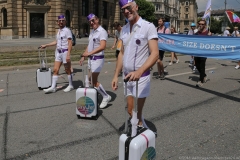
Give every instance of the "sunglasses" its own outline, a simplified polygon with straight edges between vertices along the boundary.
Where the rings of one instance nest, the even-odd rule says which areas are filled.
[[[65,22],[65,20],[58,20],[58,22]]]
[[[89,21],[89,25],[90,24],[95,22],[95,19],[93,19]]]
[[[204,25],[206,24],[200,23],[198,24],[200,25]]]
[[[128,6],[126,7],[121,9],[121,12],[124,13],[126,8],[130,13],[132,10],[132,6]]]

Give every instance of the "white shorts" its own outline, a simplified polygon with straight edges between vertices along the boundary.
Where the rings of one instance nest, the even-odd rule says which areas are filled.
[[[150,75],[142,77],[141,77],[138,82],[138,98],[144,98],[149,96],[150,90]],[[127,85],[127,96],[129,96],[130,95],[135,97],[136,95],[136,82],[134,81],[130,82],[128,82]],[[125,92],[125,83],[124,86],[124,95],[126,95]]]
[[[68,51],[62,52],[64,53],[59,53],[58,50],[55,50],[55,61],[63,62],[63,64],[66,64],[67,63],[66,60],[67,55]]]
[[[104,57],[103,59],[99,59],[93,60],[88,59],[88,69],[91,69],[91,72],[97,72],[97,73],[101,72],[101,70],[104,64]]]

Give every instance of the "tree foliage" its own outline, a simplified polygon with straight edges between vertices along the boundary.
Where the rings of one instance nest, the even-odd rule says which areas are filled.
[[[135,0],[138,6],[138,12],[141,17],[146,20],[150,22],[154,22],[155,20],[156,19],[154,14],[155,8],[153,4],[145,0]]]
[[[210,26],[211,24],[210,29],[210,31],[215,34],[218,33],[220,34],[222,31],[221,32],[222,21],[220,20],[216,20],[215,18],[211,17],[211,21]]]

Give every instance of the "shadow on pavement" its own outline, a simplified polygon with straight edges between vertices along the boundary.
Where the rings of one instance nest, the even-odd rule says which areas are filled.
[[[199,77],[195,76],[189,76],[188,80],[189,79],[191,79],[193,81],[198,82],[199,81]]]
[[[233,101],[240,102],[240,98],[228,95],[229,94],[225,94],[218,92],[208,89],[204,88],[196,88],[196,86],[186,83],[172,79],[168,78],[165,78],[165,79],[170,81],[176,83],[187,86],[193,88],[204,91],[211,94],[215,95],[219,97],[225,98]]]

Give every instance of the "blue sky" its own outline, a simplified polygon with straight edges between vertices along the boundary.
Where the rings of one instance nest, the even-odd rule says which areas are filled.
[[[233,9],[239,11],[240,11],[240,0],[226,0],[227,2],[227,6],[226,8],[229,9]],[[212,10],[223,9],[225,9],[225,2],[224,4],[225,0],[212,0]],[[197,0],[198,8],[198,12],[205,11],[206,5],[208,0]]]

